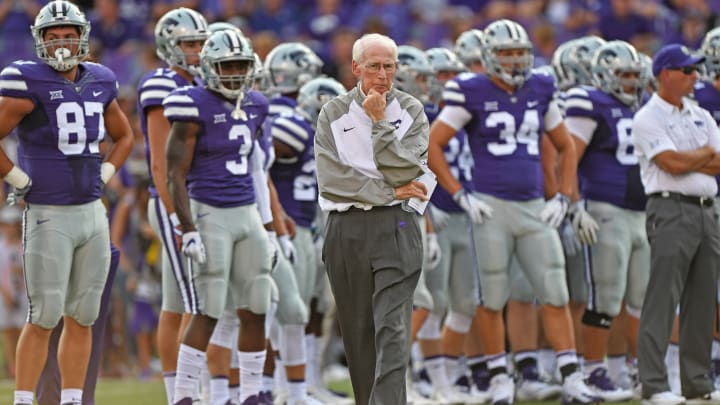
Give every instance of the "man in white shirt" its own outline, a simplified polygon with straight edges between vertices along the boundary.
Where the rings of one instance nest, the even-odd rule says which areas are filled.
[[[697,66],[704,58],[691,55],[685,46],[674,44],[662,48],[653,59],[653,73],[658,81],[659,89],[634,117],[632,129],[634,147],[639,160],[643,185],[648,196],[646,229],[651,246],[651,272],[639,328],[638,351],[639,374],[644,405],[674,405],[684,403],[686,399],[720,403],[720,392],[714,391],[710,375],[710,358],[715,314],[713,310],[717,291],[717,270],[720,263],[720,232],[712,205],[717,191],[715,176],[720,173],[720,131],[709,113],[685,97],[692,92],[697,75]],[[680,350],[682,397],[672,393],[668,385],[664,357],[669,341],[673,319],[678,303],[680,307]]]

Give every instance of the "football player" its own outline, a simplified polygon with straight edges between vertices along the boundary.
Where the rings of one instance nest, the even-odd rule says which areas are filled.
[[[633,46],[623,41],[611,41],[599,47],[593,58],[592,70],[595,87],[577,87],[569,90],[565,101],[566,123],[573,137],[579,160],[579,172],[582,200],[573,204],[570,215],[576,235],[589,249],[588,296],[587,305],[582,319],[585,363],[584,369],[589,387],[605,401],[624,401],[632,398],[632,391],[618,387],[609,377],[605,363],[612,320],[619,314],[624,300],[629,315],[628,320],[631,339],[631,351],[635,352],[640,313],[649,275],[650,248],[645,231],[645,212],[646,198],[640,177],[638,161],[633,152],[630,130],[634,111],[639,107],[643,90],[644,65]]]
[[[145,150],[152,181],[149,189],[148,218],[153,230],[160,240],[163,247],[161,257],[162,285],[162,303],[158,326],[158,345],[167,401],[169,405],[173,404],[174,381],[181,335],[191,315],[197,308],[197,299],[183,265],[184,261],[176,241],[179,223],[167,188],[165,151],[170,125],[163,113],[162,101],[174,90],[192,84],[199,73],[199,53],[208,35],[208,28],[204,17],[196,11],[186,8],[177,8],[166,13],[158,21],[155,28],[156,53],[160,59],[166,63],[167,67],[153,70],[142,77],[138,84],[138,109],[141,127],[145,140]]]
[[[54,0],[40,10],[31,29],[39,62],[17,61],[0,71],[0,139],[16,128],[19,136],[18,165],[13,164],[4,152],[0,154],[0,174],[15,190],[8,196],[10,205],[24,199],[29,203],[24,214],[23,254],[27,293],[30,310],[18,344],[14,404],[32,404],[34,389],[46,360],[49,335],[62,317],[65,322],[57,356],[62,378],[61,404],[80,404],[91,347],[91,327],[98,315],[101,296],[109,270],[111,256],[107,212],[100,198],[102,189],[125,160],[132,147],[133,137],[132,130],[116,99],[118,92],[115,74],[104,66],[83,61],[88,56],[90,24],[77,6],[65,0]],[[100,144],[108,134],[115,144],[103,162],[100,153]]]
[[[491,377],[490,392],[494,404],[508,404],[514,401],[514,382],[507,372],[504,326],[502,310],[507,301],[509,288],[508,266],[512,255],[516,255],[542,305],[544,329],[556,353],[559,368],[563,378],[563,402],[592,403],[599,400],[585,384],[577,360],[569,310],[562,248],[556,229],[566,214],[576,174],[576,161],[572,140],[563,122],[561,113],[554,101],[555,85],[551,76],[532,74],[533,47],[524,28],[511,20],[500,20],[492,23],[485,29],[483,37],[485,75],[462,75],[447,84],[443,98],[446,105],[430,129],[429,163],[440,183],[472,220],[484,307],[480,308],[481,333]],[[453,176],[441,150],[461,127],[466,129],[475,164],[473,175],[474,192],[467,192]],[[543,200],[543,179],[540,158],[539,139],[545,132],[562,155],[560,192],[547,201]]]
[[[200,63],[204,87],[184,87],[173,91],[163,102],[164,114],[172,124],[166,151],[168,186],[182,229],[183,253],[188,256],[193,286],[198,298],[198,309],[192,316],[180,348],[174,397],[175,404],[191,404],[198,399],[197,380],[205,360],[205,351],[216,323],[229,299],[241,322],[238,355],[241,371],[240,399],[243,404],[257,403],[260,390],[262,369],[265,358],[265,314],[269,309],[273,283],[270,277],[272,246],[255,203],[256,199],[250,163],[256,135],[262,131],[262,124],[267,114],[267,100],[259,93],[251,89],[255,59],[253,50],[248,40],[235,32],[224,30],[211,35],[201,50]]]

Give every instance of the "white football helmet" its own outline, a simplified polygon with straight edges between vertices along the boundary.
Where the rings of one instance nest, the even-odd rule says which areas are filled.
[[[86,58],[89,53],[89,34],[91,29],[90,24],[85,16],[75,4],[65,0],[53,0],[40,9],[31,28],[32,35],[34,39],[37,57],[57,71],[67,71],[76,66]],[[79,39],[57,39],[45,41],[43,37],[46,29],[58,26],[76,26],[79,32]],[[71,52],[71,48],[78,48],[74,56]],[[52,55],[48,53],[48,48],[55,49]]]
[[[496,77],[505,83],[513,87],[521,87],[530,76],[534,61],[533,46],[525,29],[519,23],[506,19],[501,19],[490,24],[483,32],[483,65],[488,75]],[[516,56],[499,56],[499,51],[510,50],[522,50],[522,55]]]

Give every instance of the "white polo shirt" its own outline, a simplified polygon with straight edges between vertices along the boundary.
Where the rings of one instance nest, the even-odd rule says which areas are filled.
[[[632,128],[632,139],[640,165],[642,181],[646,194],[665,191],[675,192],[687,195],[713,197],[717,194],[717,183],[715,177],[696,172],[679,175],[673,175],[663,170],[655,164],[653,157],[664,151],[691,151],[709,144],[720,152],[720,133],[716,123],[709,112],[686,98],[682,99],[683,108],[679,109],[655,94],[650,99],[634,116]]]

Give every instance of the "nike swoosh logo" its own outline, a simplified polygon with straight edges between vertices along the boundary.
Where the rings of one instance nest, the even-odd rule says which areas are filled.
[[[538,105],[540,103],[537,101],[530,101],[527,103],[527,107],[530,108],[532,108]]]
[[[94,97],[97,97],[103,93],[103,91],[96,92],[94,91],[92,92]]]
[[[343,131],[346,132],[350,131],[356,128],[354,127],[350,127],[352,128],[343,128]]]
[[[206,216],[210,214],[208,213],[201,213],[197,215],[198,220],[200,218],[202,218]]]
[[[253,119],[257,117],[259,115],[255,114],[250,114],[249,117],[251,119]]]
[[[51,219],[46,219],[40,220],[39,218],[36,222],[38,225],[43,224],[49,221]]]

